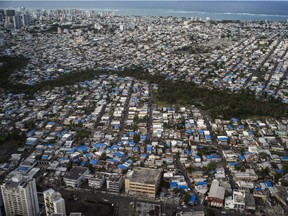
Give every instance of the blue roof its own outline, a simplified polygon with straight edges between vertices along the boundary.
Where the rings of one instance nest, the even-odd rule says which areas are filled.
[[[205,135],[206,140],[211,140],[212,136],[211,138],[211,135]]]
[[[271,182],[267,181],[265,181],[265,185],[269,188],[269,187],[273,187],[272,186]]]
[[[89,148],[87,146],[83,146],[83,145],[79,147],[78,150],[78,151],[83,152],[88,151]]]
[[[148,146],[146,147],[147,151],[152,151],[153,149],[153,147],[152,146]]]
[[[106,161],[112,163],[118,162],[116,160],[109,158],[107,158]]]
[[[92,145],[94,148],[98,148],[105,147],[107,145],[103,143],[97,143]]]
[[[237,165],[237,162],[230,162],[229,165],[233,166]]]
[[[171,188],[174,187],[172,188],[177,187],[177,182],[170,182],[170,188]]]
[[[124,155],[122,153],[118,152],[114,152],[114,155],[117,157],[122,157]]]
[[[239,159],[242,161],[246,160],[245,159],[244,155],[239,155]]]
[[[227,125],[228,129],[233,129],[235,128],[231,125]]]
[[[147,154],[141,154],[140,157],[142,158],[146,158],[147,156]]]
[[[126,165],[120,164],[117,166],[119,169],[127,169],[129,167],[124,166]]]
[[[260,187],[256,187],[255,190],[257,191],[261,191],[262,189]]]
[[[132,141],[130,141],[129,144],[129,146],[135,146],[135,143]]]
[[[223,141],[228,141],[228,137],[218,137],[218,140]]]
[[[207,185],[207,182],[201,181],[196,184],[198,185]]]
[[[91,159],[93,160],[90,160],[89,164],[94,165],[99,161],[95,159]]]
[[[20,166],[19,169],[20,171],[24,171],[28,170],[28,167],[26,167]]]
[[[196,198],[197,199],[195,194],[191,194],[190,198],[189,203],[192,204],[196,202]]]
[[[203,133],[205,131],[202,130],[198,130],[198,133]]]
[[[43,155],[41,158],[41,160],[48,160],[49,156],[47,155]]]
[[[182,190],[188,189],[188,186],[186,185],[178,185],[177,188],[180,189],[184,189]]]

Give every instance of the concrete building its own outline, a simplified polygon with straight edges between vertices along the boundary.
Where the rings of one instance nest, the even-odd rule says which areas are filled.
[[[107,186],[107,190],[111,192],[119,193],[122,188],[124,179],[123,176],[121,176],[117,174],[113,174],[108,176],[106,182]]]
[[[90,187],[97,189],[100,189],[104,184],[106,180],[105,174],[103,173],[95,173],[95,175],[91,175],[87,177],[88,181],[89,188]]]
[[[125,181],[125,192],[129,194],[144,195],[146,196],[155,198],[156,194],[158,190],[159,184],[160,183],[162,170],[158,169],[141,168],[139,167],[134,169],[134,170],[127,174]]]
[[[222,207],[223,205],[225,194],[225,188],[221,186],[219,186],[219,181],[217,180],[213,180],[213,181],[210,188],[207,199],[209,203],[209,205],[217,207]]]
[[[83,183],[84,179],[84,175],[90,174],[89,173],[89,169],[85,167],[73,167],[64,177],[63,179],[65,183],[66,186],[74,187],[78,187],[79,186]]]
[[[61,214],[66,215],[65,202],[60,193],[53,190],[53,189],[49,189],[43,192],[45,209],[46,213],[47,216],[50,216],[55,213],[56,214]]]
[[[20,174],[16,174],[5,181],[1,186],[1,190],[5,211],[6,215],[9,216],[19,215],[26,216],[34,216],[38,215],[39,211],[39,207],[36,186],[35,179],[28,176],[25,176]]]

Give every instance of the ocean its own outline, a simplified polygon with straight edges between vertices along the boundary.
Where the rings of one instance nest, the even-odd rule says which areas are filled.
[[[114,11],[116,15],[127,16],[135,15],[140,16],[164,16],[187,17],[210,18],[214,20],[241,20],[262,21],[266,20],[271,21],[287,21],[288,17],[288,1],[0,1],[0,8],[14,8],[23,7],[28,8],[53,9],[70,8],[85,9],[89,10],[94,9],[98,11]]]

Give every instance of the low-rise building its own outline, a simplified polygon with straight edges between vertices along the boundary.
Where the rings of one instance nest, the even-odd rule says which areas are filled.
[[[134,170],[127,174],[125,181],[125,192],[129,194],[144,195],[146,196],[155,198],[160,183],[162,170],[158,169],[141,168],[139,167],[134,169]]]
[[[81,185],[83,183],[84,179],[84,175],[87,175],[89,173],[89,169],[85,167],[80,167],[76,166],[78,167],[73,167],[64,177],[63,179],[65,183],[66,186],[71,187],[77,187]]]

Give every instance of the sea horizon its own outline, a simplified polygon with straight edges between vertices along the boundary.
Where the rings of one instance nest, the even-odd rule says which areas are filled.
[[[179,17],[191,17],[206,18],[208,17],[213,20],[218,20],[265,21],[263,20],[272,21],[287,21],[288,17],[288,1],[210,1],[144,1],[67,1],[0,1],[1,8],[15,8],[24,7],[28,9],[75,9],[92,10],[106,12],[110,11],[115,13],[115,15],[124,16],[161,16],[168,17],[166,16]]]

